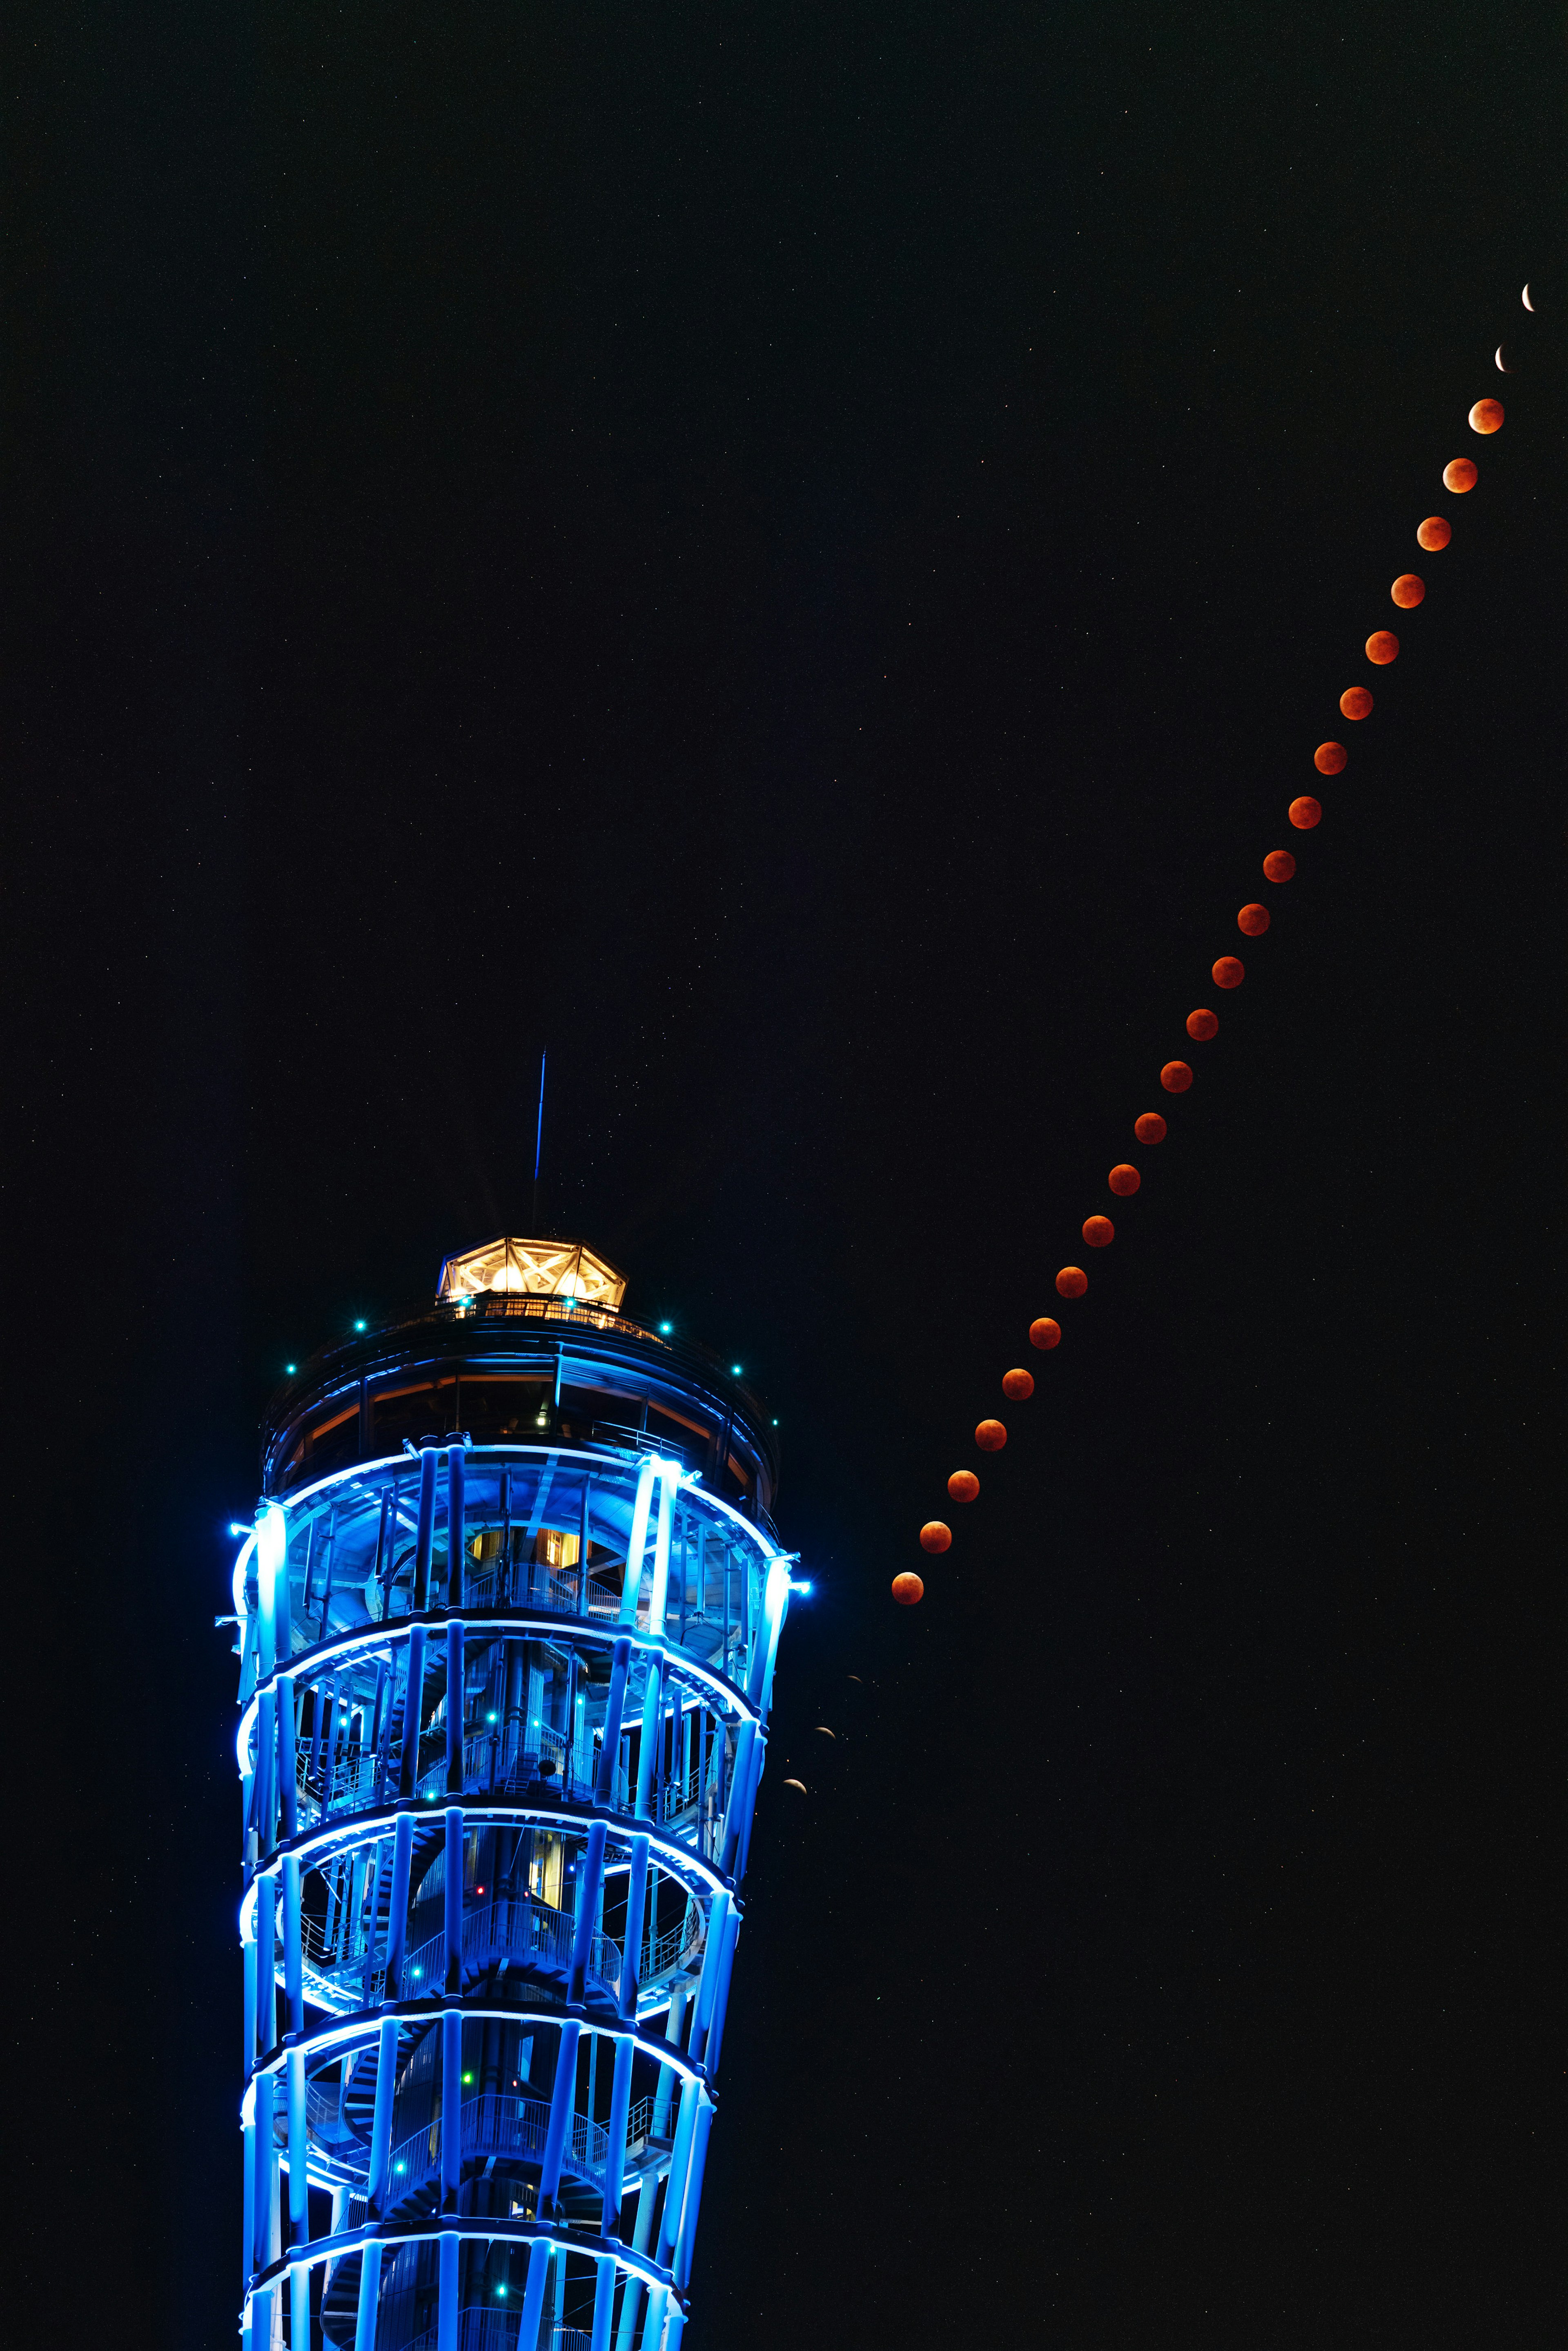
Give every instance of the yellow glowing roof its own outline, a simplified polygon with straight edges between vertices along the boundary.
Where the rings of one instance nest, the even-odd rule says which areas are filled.
[[[443,1261],[438,1286],[438,1299],[459,1298],[486,1291],[569,1296],[618,1311],[625,1290],[625,1279],[616,1269],[580,1242],[509,1238],[499,1238]]]

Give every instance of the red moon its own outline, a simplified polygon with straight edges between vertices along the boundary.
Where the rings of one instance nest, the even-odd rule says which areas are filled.
[[[1060,1343],[1061,1335],[1060,1325],[1053,1317],[1038,1318],[1031,1323],[1029,1334],[1031,1345],[1043,1351],[1054,1349]]]
[[[1059,1294],[1065,1299],[1082,1298],[1086,1292],[1088,1285],[1087,1276],[1081,1268],[1070,1265],[1061,1269],[1055,1280],[1055,1287]]]
[[[893,1597],[900,1605],[912,1606],[923,1600],[925,1588],[922,1579],[913,1573],[905,1572],[894,1577],[891,1586]]]
[[[1479,477],[1479,469],[1473,461],[1467,458],[1459,458],[1449,462],[1445,467],[1443,476],[1444,486],[1453,493],[1463,494],[1473,488]]]
[[[968,1503],[977,1499],[979,1491],[979,1480],[974,1471],[959,1470],[952,1474],[947,1480],[947,1489],[950,1498],[956,1502]]]
[[[1342,715],[1352,721],[1362,721],[1369,715],[1374,705],[1374,698],[1370,691],[1364,687],[1356,686],[1346,690],[1341,696],[1339,705]]]
[[[950,1529],[942,1521],[929,1521],[921,1529],[919,1539],[921,1546],[927,1553],[936,1554],[946,1552],[951,1545],[952,1537]]]
[[[980,1449],[989,1452],[999,1451],[1007,1443],[1007,1431],[1004,1424],[995,1418],[986,1418],[978,1424],[975,1432],[976,1441]]]
[[[1096,1215],[1086,1219],[1082,1228],[1082,1238],[1088,1246],[1098,1249],[1109,1246],[1114,1240],[1114,1228],[1112,1220],[1103,1216]]]
[[[1243,934],[1249,936],[1260,936],[1269,929],[1271,918],[1268,908],[1260,904],[1254,903],[1243,906],[1238,913],[1238,925]]]
[[[1481,435],[1490,435],[1501,428],[1504,421],[1504,405],[1497,399],[1488,398],[1477,402],[1470,410],[1468,420],[1472,430]]]
[[[1193,1083],[1193,1073],[1189,1065],[1181,1061],[1173,1061],[1163,1066],[1160,1075],[1160,1081],[1165,1091],[1171,1093],[1186,1092]]]
[[[1341,773],[1347,763],[1347,753],[1343,745],[1330,740],[1320,745],[1313,755],[1313,765],[1322,773],[1330,775]]]
[[[1301,796],[1291,802],[1288,811],[1289,820],[1294,829],[1304,830],[1313,829],[1320,822],[1322,815],[1321,802],[1311,796]]]
[[[1186,1025],[1187,1035],[1196,1041],[1209,1041],[1217,1035],[1218,1027],[1218,1016],[1209,1008],[1197,1008],[1187,1016]]]
[[[1108,1186],[1116,1196],[1130,1196],[1139,1190],[1141,1184],[1141,1174],[1135,1166],[1124,1163],[1113,1167],[1108,1176]]]
[[[1276,851],[1269,853],[1263,861],[1263,869],[1266,878],[1272,883],[1281,884],[1291,881],[1296,871],[1296,862],[1291,852]]]
[[[1451,538],[1451,526],[1444,517],[1435,516],[1425,518],[1418,527],[1416,535],[1418,544],[1425,551],[1440,551],[1449,545]]]
[[[1245,966],[1239,957],[1226,956],[1217,960],[1211,970],[1211,976],[1218,987],[1226,989],[1234,989],[1242,984],[1245,975]]]
[[[1398,639],[1393,632],[1385,631],[1375,632],[1367,639],[1365,648],[1367,658],[1375,665],[1387,665],[1397,658],[1399,648]]]
[[[1004,1395],[1014,1401],[1025,1400],[1032,1395],[1035,1384],[1032,1374],[1023,1368],[1013,1368],[1004,1374],[1001,1384]]]
[[[1151,1147],[1164,1141],[1167,1133],[1167,1123],[1162,1114],[1151,1112],[1140,1114],[1134,1122],[1134,1134],[1138,1141]]]
[[[1391,599],[1399,609],[1409,610],[1417,607],[1424,600],[1426,590],[1424,582],[1416,574],[1403,574],[1396,579],[1391,588]]]

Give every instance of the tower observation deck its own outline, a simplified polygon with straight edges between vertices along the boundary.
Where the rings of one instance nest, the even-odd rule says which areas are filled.
[[[771,1685],[793,1568],[772,1527],[778,1454],[758,1399],[701,1350],[622,1315],[622,1278],[585,1247],[507,1238],[445,1262],[437,1297],[303,1364],[268,1408],[260,1511],[235,1560],[245,1886],[244,2343],[251,2351],[674,2351],[682,2333]]]

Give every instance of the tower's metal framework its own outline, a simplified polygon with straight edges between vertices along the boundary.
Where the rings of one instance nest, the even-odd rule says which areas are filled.
[[[686,2295],[777,1648],[793,1578],[770,1521],[777,1451],[757,1398],[702,1352],[622,1316],[621,1277],[591,1251],[509,1240],[446,1262],[438,1298],[302,1365],[268,1417],[261,1510],[235,1561],[245,1854],[244,2338],[247,2350],[674,2351],[686,2320]]]

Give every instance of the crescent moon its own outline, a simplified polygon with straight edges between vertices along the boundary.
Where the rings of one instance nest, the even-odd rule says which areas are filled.
[[[1531,298],[1530,288],[1528,281],[1522,290],[1522,298],[1523,307],[1533,313],[1535,307]]]
[[[1495,355],[1495,364],[1500,371],[1508,372],[1512,371],[1506,366],[1502,354],[1502,347],[1500,343]]]

